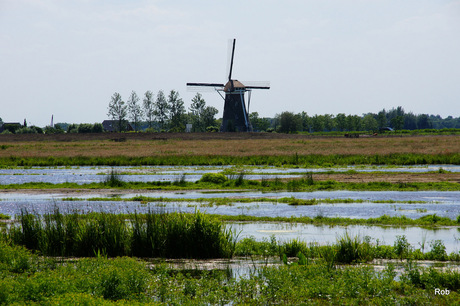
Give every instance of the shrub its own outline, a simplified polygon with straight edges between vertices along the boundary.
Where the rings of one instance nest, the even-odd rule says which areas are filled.
[[[409,254],[411,250],[411,247],[405,235],[399,236],[400,235],[396,236],[397,239],[394,244],[394,251],[397,256],[402,260],[402,259],[407,257]]]
[[[221,184],[227,181],[228,180],[226,176],[224,174],[220,173],[207,173],[203,175],[200,180],[202,182],[207,182],[215,184]]]
[[[440,260],[442,261],[447,259],[446,247],[444,245],[442,241],[443,240],[434,240],[430,242],[430,245],[431,249],[427,254],[428,258],[434,260]]]

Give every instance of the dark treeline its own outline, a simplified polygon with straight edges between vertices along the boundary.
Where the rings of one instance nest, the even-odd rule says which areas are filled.
[[[134,90],[125,102],[119,93],[114,93],[109,101],[107,117],[111,119],[110,127],[99,123],[84,123],[78,124],[60,123],[42,128],[34,126],[28,127],[25,119],[23,125],[16,123],[4,123],[0,117],[0,133],[12,133],[16,134],[33,133],[45,134],[68,133],[98,133],[106,131],[183,132],[215,132],[219,131],[222,119],[215,119],[218,111],[215,107],[207,106],[205,101],[199,92],[194,96],[187,111],[177,91],[171,90],[167,96],[161,89],[156,95],[151,91],[146,91],[141,99]],[[299,113],[283,112],[272,118],[267,117],[261,118],[257,112],[249,113],[249,119],[255,132],[275,132],[286,133],[309,132],[343,132],[364,131],[371,132],[388,131],[442,129],[460,129],[460,117],[455,118],[451,116],[444,118],[438,115],[420,114],[405,111],[402,106],[387,110],[383,109],[377,113],[368,113],[361,116],[341,113],[309,116],[307,112],[303,111]]]
[[[260,119],[255,116],[252,117],[256,119],[251,121],[255,130],[264,130],[268,123],[275,131],[287,133],[293,133],[301,131],[311,132],[350,131],[366,131],[375,132],[385,130],[409,130],[432,129],[451,129],[460,128],[460,118],[454,118],[450,116],[443,120],[440,116],[436,116],[425,114],[415,114],[411,112],[405,112],[403,108],[399,106],[388,111],[384,109],[377,113],[368,113],[361,116],[355,115],[348,115],[341,113],[334,115],[330,114],[309,116],[305,111],[297,114],[289,112],[284,112],[278,115],[273,119]],[[259,121],[263,124],[258,125]]]

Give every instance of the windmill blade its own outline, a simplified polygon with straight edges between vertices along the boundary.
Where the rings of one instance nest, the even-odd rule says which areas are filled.
[[[266,81],[243,81],[245,82],[241,82],[244,84],[246,89],[270,89],[270,82]]]
[[[200,87],[198,86],[213,87],[223,87],[224,85],[225,84],[217,83],[188,83],[185,85],[190,86],[195,86]]]
[[[229,41],[229,59],[227,68],[228,74],[228,81],[232,80],[231,79],[233,66],[234,54],[235,49],[236,39],[234,39]]]
[[[224,84],[216,83],[187,83],[187,91],[190,92],[207,92],[223,90],[224,86]]]

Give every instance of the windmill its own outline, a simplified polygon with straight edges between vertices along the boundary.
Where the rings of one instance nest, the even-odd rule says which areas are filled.
[[[270,89],[268,82],[258,82],[258,84],[250,84],[245,81],[246,85],[237,80],[232,79],[232,72],[236,39],[233,39],[233,43],[229,68],[228,80],[226,84],[216,83],[187,83],[187,86],[200,87],[213,87],[220,95],[224,100],[224,107],[222,124],[220,130],[222,132],[252,132],[252,127],[248,115],[248,111],[250,103],[251,93],[253,89]],[[245,96],[246,92],[248,92],[248,106],[246,109]],[[220,93],[225,92],[225,97]]]

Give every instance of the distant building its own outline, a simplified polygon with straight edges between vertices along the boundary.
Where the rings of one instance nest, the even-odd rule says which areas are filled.
[[[115,132],[119,131],[119,121],[117,120],[104,120],[102,123],[102,124],[104,131],[109,132]],[[122,121],[123,129],[123,131],[134,131],[134,129],[132,125],[127,121]]]
[[[13,133],[17,130],[23,127],[22,126],[20,123],[16,122],[4,122],[0,127],[0,133],[1,133],[6,130],[8,130],[12,133]]]

